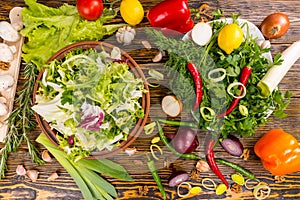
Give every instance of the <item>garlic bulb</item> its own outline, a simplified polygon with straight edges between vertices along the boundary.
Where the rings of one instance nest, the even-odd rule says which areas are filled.
[[[126,26],[119,28],[117,33],[116,34],[116,38],[118,43],[123,43],[121,44],[127,45],[131,44],[132,41],[135,37],[136,33],[135,29],[134,29],[129,26]]]

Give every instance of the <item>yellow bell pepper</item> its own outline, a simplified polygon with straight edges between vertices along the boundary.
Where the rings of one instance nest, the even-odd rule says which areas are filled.
[[[120,6],[120,13],[124,21],[129,24],[133,26],[134,26],[138,24],[143,20],[144,16],[144,10],[142,4],[137,0],[122,0]]]
[[[300,170],[300,146],[296,138],[290,134],[285,132],[281,129],[273,129],[267,133],[261,138],[257,142],[254,147],[254,150],[257,156],[261,158],[262,163],[265,169],[266,169],[274,175],[280,176],[296,172]]]

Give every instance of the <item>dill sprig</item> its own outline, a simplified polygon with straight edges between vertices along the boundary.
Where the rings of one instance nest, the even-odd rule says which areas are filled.
[[[23,140],[27,143],[29,154],[33,162],[38,164],[42,164],[44,163],[42,159],[40,159],[38,149],[32,144],[28,135],[31,131],[35,129],[38,123],[30,119],[35,115],[32,109],[31,110],[32,104],[31,95],[32,95],[38,71],[35,65],[31,63],[25,64],[24,73],[24,78],[27,79],[24,85],[23,89],[18,92],[18,96],[14,102],[18,106],[11,114],[7,119],[7,123],[9,130],[7,134],[5,139],[5,143],[4,147],[0,151],[0,179],[5,177],[5,172],[7,169],[7,160],[10,153],[16,152]]]

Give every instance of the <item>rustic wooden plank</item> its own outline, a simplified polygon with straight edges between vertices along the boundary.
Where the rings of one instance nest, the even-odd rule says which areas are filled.
[[[39,166],[31,162],[26,144],[22,143],[17,153],[12,153],[9,158],[8,163],[8,170],[6,174],[6,178],[0,181],[0,199],[82,199],[82,196],[76,184],[67,172],[62,168],[58,162],[47,163],[43,166]],[[300,187],[300,172],[285,176],[283,183],[275,183],[272,176],[263,168],[258,157],[254,155],[253,146],[258,139],[269,130],[273,128],[282,128],[288,132],[293,133],[300,141],[300,134],[298,125],[300,121],[300,93],[299,89],[300,79],[300,61],[298,60],[280,84],[282,91],[291,91],[294,95],[291,100],[291,103],[287,110],[288,117],[284,119],[279,120],[275,118],[264,126],[260,127],[257,131],[254,137],[242,139],[242,141],[245,147],[250,149],[250,158],[246,161],[240,158],[234,158],[226,153],[221,147],[217,147],[215,153],[216,157],[221,157],[237,163],[253,171],[260,180],[268,182],[272,188],[272,192],[269,199],[296,199],[300,197],[299,189]],[[151,138],[155,136],[156,132],[151,135],[147,136],[142,134],[131,146],[137,149],[136,155],[129,157],[126,153],[122,152],[111,158],[115,162],[119,163],[125,167],[135,180],[134,182],[127,182],[114,179],[109,177],[105,177],[110,182],[115,185],[119,195],[119,199],[162,199],[155,182],[147,169],[145,155],[149,150]],[[212,9],[221,8],[227,16],[233,13],[242,13],[241,17],[249,20],[258,26],[265,16],[271,12],[280,11],[287,13],[289,17],[293,20],[299,17],[300,2],[291,0],[269,0],[265,1],[255,0],[251,1],[243,0],[212,0],[205,2],[200,2],[197,0],[191,0],[189,3],[190,7],[196,8],[203,3],[207,3]],[[152,59],[156,52],[143,49],[141,42],[142,38],[141,35],[137,35],[136,39],[131,46],[119,46],[125,50],[138,62],[145,73],[151,68],[162,72],[162,63],[152,63]],[[300,30],[300,23],[293,23],[287,35],[277,40],[272,40],[272,55],[281,52],[294,41],[299,40]],[[169,91],[164,87],[151,88],[151,106],[150,118],[157,116],[165,117],[160,108],[160,102],[165,92]],[[157,168],[163,184],[167,192],[168,199],[178,199],[176,192],[176,188],[171,188],[167,186],[167,182],[172,170],[164,167],[163,158],[157,162]],[[172,161],[175,168],[184,170],[190,173],[197,161],[179,159],[170,153],[165,153],[165,157]],[[36,169],[40,172],[38,181],[34,184],[27,178],[17,176],[15,170],[18,164],[22,164],[28,169]],[[8,11],[15,6],[25,6],[24,1],[20,0],[10,1],[2,1],[0,12],[0,20],[8,20]],[[219,196],[214,195],[213,191],[205,190],[196,197],[191,197],[186,199],[220,199],[222,198],[233,199],[231,194]],[[63,3],[67,3],[75,5],[75,0],[52,1],[38,0],[45,5],[57,7]],[[242,193],[238,195],[238,199],[253,199],[252,193],[244,188]],[[162,1],[141,0],[146,12],[156,3]],[[230,175],[235,172],[227,167],[220,165],[220,169],[229,180]],[[211,172],[201,173],[200,178],[208,177],[219,183],[218,178]],[[25,82],[23,74],[23,67],[21,67],[18,89],[19,91]],[[59,178],[52,182],[47,181],[48,176],[55,171],[59,174]],[[41,132],[38,127],[30,136],[33,142]],[[135,28],[141,28],[149,25],[145,16],[142,23]],[[173,133],[177,131],[177,128],[166,126],[166,132]],[[200,180],[189,179],[193,186],[200,185]],[[201,145],[196,151],[202,156],[204,156],[203,148]],[[111,37],[106,40],[114,44],[115,38]],[[204,132],[200,137],[202,144],[205,137]],[[35,143],[40,150],[45,149],[40,145]],[[120,22],[122,17],[118,16],[116,21]],[[167,84],[166,80],[162,85]],[[3,145],[4,144],[0,144],[0,149]],[[157,144],[162,146],[161,142]]]

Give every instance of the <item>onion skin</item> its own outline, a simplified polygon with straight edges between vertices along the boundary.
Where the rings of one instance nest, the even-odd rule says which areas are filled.
[[[172,145],[176,151],[182,154],[186,153],[190,153],[192,152],[198,147],[199,143],[196,133],[191,129],[189,128],[180,128],[174,138],[171,140]]]
[[[283,13],[278,12],[269,15],[263,20],[260,26],[260,29],[262,33],[266,38],[271,39],[276,39],[281,37],[286,34],[290,26],[290,22],[288,18],[288,16]]]
[[[224,150],[230,154],[230,155],[239,157],[240,156],[242,155],[244,148],[242,144],[238,138],[232,135],[229,135],[227,138],[223,139],[220,143]]]
[[[174,187],[182,183],[183,182],[187,181],[189,177],[189,174],[187,172],[183,171],[176,171],[172,173],[169,179],[168,184],[170,187]]]

